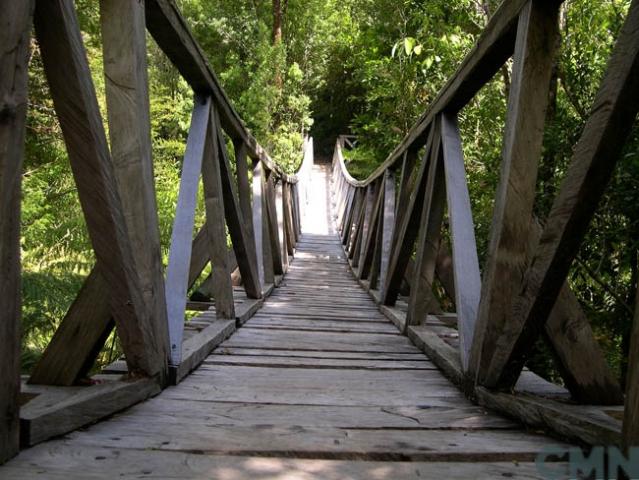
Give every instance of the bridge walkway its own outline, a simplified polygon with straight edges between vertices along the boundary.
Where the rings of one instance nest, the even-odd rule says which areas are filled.
[[[156,397],[87,428],[27,450],[2,468],[2,478],[88,479],[95,478],[303,479],[494,478],[539,478],[533,459],[545,447],[565,447],[562,443],[524,430],[520,425],[472,404],[437,369],[434,364],[389,322],[352,276],[338,236],[333,230],[326,205],[330,203],[325,167],[316,166],[306,218],[313,233],[303,234],[285,279],[255,315],[207,357],[201,366],[177,386],[168,388]]]

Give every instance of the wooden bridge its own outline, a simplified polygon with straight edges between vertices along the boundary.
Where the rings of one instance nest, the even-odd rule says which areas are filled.
[[[532,216],[560,1],[504,0],[469,55],[406,137],[370,177],[360,182],[348,174],[342,153],[358,139],[338,137],[332,163],[314,162],[312,138],[305,141],[302,164],[295,176],[284,173],[244,127],[172,0],[102,0],[100,6],[109,129],[107,141],[72,0],[0,0],[0,292],[0,447],[0,478],[323,478],[549,478],[571,478],[565,456],[547,456],[554,464],[534,463],[539,454],[595,445],[630,447],[639,445],[639,319],[635,318],[625,395],[607,366],[583,310],[565,279],[639,110],[639,0],[633,0],[568,171],[547,219]],[[27,102],[27,69],[32,20],[97,262],[31,376],[20,378],[20,185]],[[161,262],[151,154],[145,31],[151,34],[193,89],[195,101],[183,164],[167,271]],[[512,56],[513,65],[500,182],[497,192],[486,264],[480,272],[457,114]],[[550,384],[524,367],[533,344],[542,336],[555,357],[565,385]],[[115,327],[125,356],[84,383],[99,351]],[[200,288],[209,291],[214,302],[186,298],[208,263],[212,272]],[[198,231],[195,211],[200,177],[204,188],[206,220]],[[436,281],[446,290],[455,312],[444,312],[432,290]],[[638,465],[625,468],[634,479]],[[187,321],[186,311],[200,312]],[[227,228],[233,248],[227,249]]]

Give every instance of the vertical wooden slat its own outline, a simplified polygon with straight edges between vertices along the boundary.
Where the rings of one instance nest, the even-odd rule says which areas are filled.
[[[216,118],[213,106],[210,112],[209,125],[202,164],[202,176],[206,217],[205,229],[207,233],[209,257],[211,261],[211,275],[213,296],[215,300],[216,317],[221,318],[235,318],[235,314],[233,292],[227,247],[225,221],[225,211],[219,154],[220,150],[218,144],[219,138],[216,133],[218,126],[215,122]]]
[[[275,262],[278,261],[281,269],[281,260],[275,258],[273,250],[271,234],[271,226],[272,222],[269,218],[269,198],[268,200],[269,193],[267,173],[262,164],[260,175],[261,218],[260,221],[262,229],[262,247],[264,280],[266,284],[274,284],[275,266]]]
[[[380,212],[382,208],[383,196],[383,184],[379,180],[375,182],[375,186],[373,189],[375,192],[375,199],[371,214],[367,237],[365,244],[363,257],[360,262],[360,268],[359,273],[360,279],[368,279],[373,268],[375,253],[376,241],[378,237],[378,233],[380,221]]]
[[[429,160],[429,153],[432,148],[434,132],[434,128],[430,126],[426,142],[424,157],[417,173],[414,186],[410,194],[407,190],[408,185],[404,184],[404,188],[400,193],[400,201],[406,202],[400,206],[401,214],[397,220],[393,235],[393,240],[382,301],[385,305],[393,305],[396,301],[407,266],[412,254],[422,217],[422,211]],[[407,162],[411,159],[407,157]]]
[[[301,234],[301,217],[302,213],[300,201],[300,185],[299,181],[292,185],[292,199],[294,216],[295,224],[295,232],[296,242],[298,242]]]
[[[395,174],[393,170],[389,169],[385,171],[384,180],[384,193],[383,216],[382,243],[380,271],[379,283],[380,285],[380,290],[384,290],[392,246],[392,242],[395,225],[396,197]]]
[[[379,290],[379,279],[381,267],[381,260],[383,249],[384,233],[383,229],[384,211],[384,194],[385,190],[384,185],[384,177],[381,177],[380,182],[380,201],[379,208],[377,212],[377,217],[375,233],[373,240],[373,245],[372,260],[370,265],[369,282],[369,290]]]
[[[360,266],[363,262],[366,251],[366,244],[367,244],[372,215],[372,211],[375,203],[375,194],[374,183],[370,183],[366,188],[365,197],[365,207],[363,223],[362,236],[359,258],[357,262],[357,266]]]
[[[361,188],[359,192],[360,196],[360,199],[357,212],[356,211],[355,227],[351,235],[351,237],[347,246],[348,259],[352,261],[352,267],[358,267],[359,256],[361,249],[364,219],[366,211],[366,206],[367,188]]]
[[[354,198],[351,205],[350,212],[348,212],[347,221],[346,221],[344,230],[342,233],[342,243],[346,248],[347,252],[349,251],[352,238],[356,224],[361,201],[361,189],[355,187],[354,192]]]
[[[539,242],[523,280],[521,294],[514,302],[512,316],[497,342],[490,366],[484,378],[484,383],[489,386],[515,384],[535,339],[541,332],[587,231],[589,225],[623,148],[639,109],[639,4],[639,0],[633,0],[609,62],[608,68],[594,101],[592,109],[581,136],[575,148],[571,162],[558,194],[555,199]]]
[[[396,205],[395,214],[397,220],[397,225],[401,224],[401,221],[406,212],[406,208],[410,199],[411,191],[411,178],[416,162],[418,152],[414,149],[409,149],[404,154],[402,163],[398,197]],[[395,229],[394,234],[394,239],[397,232]]]
[[[271,253],[273,260],[274,275],[282,275],[284,271],[279,229],[278,210],[276,198],[276,188],[273,172],[268,172],[268,177],[266,180],[265,188],[266,194],[265,193],[267,216],[267,221],[269,232],[268,238],[270,239]]]
[[[163,355],[168,358],[168,332],[163,270],[152,155],[149,94],[148,89],[145,15],[144,4],[136,0],[101,0],[100,5],[107,107],[111,152],[130,241],[147,310],[152,319],[152,326],[160,343],[164,347]]]
[[[181,353],[185,314],[187,286],[191,253],[195,211],[197,199],[197,192],[204,153],[211,108],[211,97],[204,98],[196,97],[191,122],[183,163],[175,217],[174,219],[166,278],[166,287],[167,307],[171,353],[171,364],[178,366],[181,361]]]
[[[471,376],[476,372],[480,380],[483,376],[482,367],[487,367],[494,350],[496,341],[510,315],[514,296],[518,293],[524,272],[529,260],[528,243],[530,221],[535,197],[537,172],[543,141],[545,117],[549,96],[548,92],[554,60],[554,52],[558,34],[558,21],[559,3],[531,0],[522,10],[519,20],[515,50],[499,186],[497,190],[488,251],[483,282],[475,337],[471,350],[469,366]]]
[[[284,229],[286,233],[285,238],[286,240],[285,244],[287,251],[291,257],[294,253],[295,237],[293,224],[291,203],[290,186],[286,181],[282,181],[282,201],[283,223]]]
[[[281,250],[281,256],[282,268],[285,273],[288,269],[289,262],[288,253],[288,241],[286,231],[286,224],[284,204],[283,185],[283,180],[281,180],[275,185],[276,195],[276,218],[278,229],[278,233]]]
[[[409,325],[417,324],[424,320],[426,315],[438,306],[433,303],[432,285],[436,266],[436,260],[440,241],[441,227],[445,209],[446,193],[443,163],[440,158],[440,125],[435,125],[431,151],[427,152],[429,156],[429,170],[426,182],[422,220],[418,238],[417,254],[411,284],[411,291],[405,325],[405,331]]]
[[[20,340],[21,303],[20,266],[20,215],[21,181],[27,104],[28,61],[33,1],[0,0],[0,10],[2,17],[2,27],[0,31],[0,121],[0,289],[3,299],[0,311],[0,464],[17,454],[19,447]]]
[[[43,61],[52,96],[65,141],[91,241],[102,273],[110,286],[110,300],[120,339],[131,371],[153,376],[166,371],[166,353],[164,339],[159,336],[151,317],[147,314],[127,230],[100,112],[73,3],[69,0],[37,2],[34,19]]]
[[[223,198],[226,221],[246,294],[250,298],[258,298],[262,297],[261,285],[258,274],[257,257],[253,237],[250,237],[246,229],[246,223],[242,213],[234,186],[233,176],[227,152],[225,140],[220,127],[219,116],[214,109],[216,117],[216,129],[218,145]]]
[[[258,160],[254,162],[253,168],[252,189],[252,228],[254,235],[258,270],[258,274],[261,285],[265,285],[265,259],[263,243],[263,223],[264,219],[263,206],[264,201],[262,192],[263,188],[263,167],[261,162]]]
[[[249,171],[247,153],[247,145],[243,142],[234,142],[234,147],[239,204],[245,224],[245,229],[249,237],[253,238],[254,232],[251,197],[252,187],[249,181]]]
[[[462,147],[456,116],[444,113],[441,117],[442,141],[449,221],[452,241],[454,280],[455,279],[456,302],[461,360],[464,370],[468,369],[468,358],[472,342],[480,295],[481,282],[469,194],[466,179]]]

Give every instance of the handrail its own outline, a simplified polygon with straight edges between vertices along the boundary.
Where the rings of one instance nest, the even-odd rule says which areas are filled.
[[[364,180],[356,180],[349,174],[344,158],[345,136],[337,137],[333,159],[332,191],[337,225],[353,271],[384,311],[405,333],[419,341],[438,364],[461,384],[468,395],[534,425],[554,429],[564,435],[567,429],[540,405],[538,415],[526,415],[530,405],[496,396],[495,389],[510,391],[515,388],[532,346],[543,331],[572,398],[577,402],[599,405],[618,405],[624,403],[623,393],[598,344],[582,308],[565,280],[628,136],[639,109],[639,0],[633,1],[563,183],[543,229],[532,215],[555,47],[560,34],[557,26],[561,1],[505,0],[494,14],[476,44],[433,101],[385,161]],[[480,272],[457,114],[514,53],[500,180],[484,269]],[[637,445],[639,436],[639,309],[636,310],[624,425],[624,445]],[[438,278],[453,302],[459,346],[456,352],[424,324],[429,315],[442,313],[432,287]],[[568,433],[589,443],[602,426],[580,417],[586,428],[571,429]],[[443,216],[447,210],[451,252],[442,238]],[[620,445],[622,436],[618,427],[607,425],[607,431]],[[405,308],[397,305],[400,294],[408,288]],[[417,155],[423,146],[424,155],[418,168]]]
[[[493,14],[474,47],[465,57],[458,68],[403,139],[381,164],[363,181],[361,185],[368,185],[378,178],[388,169],[399,168],[398,164],[409,149],[416,151],[425,143],[428,128],[436,116],[444,111],[455,113],[460,110],[499,69],[513,53],[518,19],[521,11],[527,4],[528,0],[504,0]],[[560,0],[551,0],[555,4],[561,4]]]
[[[276,164],[248,130],[223,89],[215,73],[210,66],[201,48],[195,39],[174,0],[150,0],[145,3],[146,20],[147,28],[157,43],[195,92],[204,95],[212,95],[213,101],[219,112],[222,126],[234,142],[240,141],[248,147],[248,153],[251,158],[260,160],[269,171],[275,172],[277,177],[283,179],[290,184],[297,181],[294,175],[288,175],[280,166]]]

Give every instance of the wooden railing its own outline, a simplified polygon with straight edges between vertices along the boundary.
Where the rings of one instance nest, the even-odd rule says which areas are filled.
[[[338,227],[353,270],[386,312],[452,376],[476,400],[532,423],[596,444],[621,441],[620,423],[600,411],[589,418],[563,404],[544,403],[521,395],[500,395],[518,388],[518,380],[536,339],[543,335],[553,353],[573,402],[598,405],[623,405],[623,392],[607,365],[585,315],[565,279],[633,125],[639,106],[639,1],[633,1],[567,173],[543,227],[533,216],[536,182],[558,30],[559,1],[505,0],[490,20],[477,43],[429,107],[394,151],[366,180],[356,181],[346,170],[342,151],[351,140],[341,136],[336,144],[333,168],[333,188]],[[513,62],[500,180],[495,199],[486,264],[480,272],[457,114],[512,56]],[[635,312],[623,425],[625,445],[639,445],[639,321]],[[455,304],[458,352],[436,335],[439,327],[428,328],[428,315],[442,313],[431,288],[437,277]],[[446,210],[451,252],[441,238],[442,224]],[[398,300],[407,283],[410,287],[409,297]]]
[[[126,359],[129,380],[87,393],[77,402],[57,391],[64,400],[60,420],[51,412],[52,403],[39,407],[38,418],[48,417],[38,425],[28,402],[22,412],[22,443],[31,444],[109,414],[156,392],[170,381],[176,382],[235,327],[236,309],[226,233],[228,229],[246,300],[263,298],[286,269],[300,232],[297,178],[283,172],[245,128],[172,0],[101,0],[100,8],[110,143],[105,132],[75,10],[73,0],[0,0],[0,42],[4,48],[0,58],[0,289],[2,293],[0,323],[0,462],[16,453],[18,447],[20,374],[20,181],[24,148],[29,46],[33,21],[49,86],[63,134],[86,223],[97,262],[28,381],[33,384],[72,386],[88,373],[112,329],[116,328]],[[183,163],[166,277],[162,265],[152,160],[146,52],[147,29],[194,91],[194,106]],[[231,321],[213,335],[195,340],[189,348],[192,358],[186,367],[183,346],[187,292],[210,260],[215,316]],[[206,216],[205,226],[194,236],[196,199],[200,175],[203,181]],[[234,176],[226,140],[232,142],[236,171]],[[150,379],[132,384],[134,378]]]

